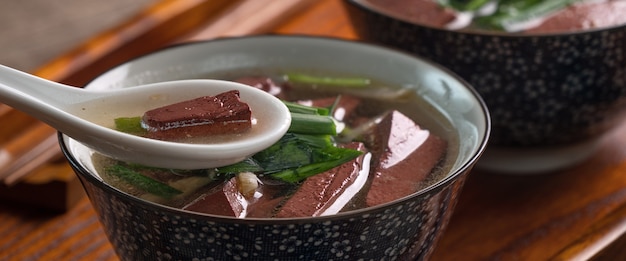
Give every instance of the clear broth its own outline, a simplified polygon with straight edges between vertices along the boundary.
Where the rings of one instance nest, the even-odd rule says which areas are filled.
[[[356,92],[343,88],[314,86],[310,85],[296,85],[288,94],[286,100],[307,100],[326,97],[330,97],[349,92],[353,95],[361,98],[368,105],[366,110],[359,111],[359,114],[373,117],[389,110],[397,110],[410,118],[422,128],[427,130],[447,141],[446,155],[427,179],[422,182],[416,192],[435,183],[447,175],[458,153],[458,134],[450,121],[440,112],[417,94],[416,90],[402,88],[398,86],[393,86],[380,81],[373,80],[369,87],[365,89],[360,89]],[[139,190],[127,184],[115,176],[108,175],[101,170],[117,161],[95,153],[92,158],[96,169],[103,180],[110,185],[134,196],[165,205],[177,208],[182,208],[201,195],[220,188],[224,181],[215,181],[210,176],[211,170],[195,170],[190,172],[200,173],[204,176],[190,175],[187,171],[161,170],[148,173],[148,176],[158,176],[171,186],[185,192],[171,199],[165,199]],[[251,70],[246,71],[215,73],[205,77],[215,79],[232,80],[253,75],[263,76],[270,75],[277,75],[273,78],[276,83],[283,82],[282,73],[273,71],[266,71]],[[354,210],[364,206],[362,197],[366,191],[360,191],[341,212]],[[295,191],[296,187],[265,180],[266,186],[275,186],[286,194]],[[332,76],[332,74],[316,72],[307,72],[316,75]],[[372,93],[385,93],[390,95],[371,95],[374,97],[364,97]],[[387,97],[396,96],[395,98],[378,98]]]

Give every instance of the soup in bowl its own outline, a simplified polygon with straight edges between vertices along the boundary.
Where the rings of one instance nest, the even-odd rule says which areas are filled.
[[[279,260],[383,259],[416,260],[428,258],[437,239],[445,229],[464,181],[486,145],[490,124],[487,109],[472,87],[442,67],[404,53],[371,45],[343,40],[301,36],[256,36],[224,39],[174,46],[125,63],[96,78],[85,88],[102,89],[131,87],[138,84],[173,80],[205,78],[235,81],[270,92],[285,102],[292,112],[292,124],[287,134],[276,144],[240,163],[212,169],[177,170],[161,169],[113,160],[103,156],[65,135],[60,136],[63,151],[81,180],[111,242],[120,258],[127,260],[162,259],[193,259],[233,260],[267,258]]]
[[[621,25],[626,23],[626,16],[620,15],[626,12],[626,2],[619,0],[562,0],[546,1],[504,0],[490,1],[480,0],[471,1],[445,0],[365,0],[361,2],[370,4],[381,11],[416,24],[444,29],[469,32],[486,33],[500,33],[533,35],[577,32]]]
[[[524,174],[549,172],[573,166],[593,154],[605,135],[621,122],[626,111],[626,47],[623,43],[626,36],[626,18],[623,14],[626,2],[618,0],[582,1],[525,1],[513,0],[491,1],[462,1],[406,0],[383,1],[373,0],[346,0],[344,2],[358,35],[365,41],[403,50],[422,56],[445,66],[469,82],[481,95],[490,109],[493,124],[489,147],[478,166],[494,172]]]

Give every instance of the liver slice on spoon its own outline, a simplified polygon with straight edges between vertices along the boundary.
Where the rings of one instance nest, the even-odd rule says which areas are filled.
[[[156,139],[167,140],[177,140],[181,137],[186,138],[208,135],[216,135],[232,133],[241,133],[251,129],[251,111],[248,105],[239,99],[239,91],[233,90],[213,96],[206,96],[154,109],[146,112],[142,119],[148,130],[148,137]]]

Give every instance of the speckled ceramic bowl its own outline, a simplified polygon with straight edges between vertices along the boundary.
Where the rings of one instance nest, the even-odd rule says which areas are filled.
[[[63,151],[80,179],[117,254],[124,260],[402,260],[427,260],[437,239],[445,228],[465,179],[484,148],[489,134],[489,117],[483,102],[465,82],[438,66],[406,54],[370,45],[333,39],[291,36],[256,36],[252,37],[226,39],[175,46],[126,63],[97,78],[86,87],[94,89],[121,88],[145,83],[187,78],[200,78],[214,71],[259,68],[315,68],[353,74],[368,75],[398,84],[409,83],[406,88],[419,93],[450,120],[454,130],[449,155],[449,170],[443,179],[416,193],[383,205],[324,217],[283,219],[242,219],[195,213],[167,207],[130,196],[104,183],[94,168],[90,149],[64,135],[60,136]]]
[[[472,33],[444,30],[407,22],[392,14],[378,10],[364,0],[343,0],[358,33],[365,41],[409,51],[437,62],[457,73],[471,84],[481,95],[490,109],[493,124],[490,144],[478,166],[502,172],[519,173],[538,173],[569,166],[583,160],[592,153],[599,140],[621,120],[626,108],[626,26],[622,26],[574,33],[534,35],[514,35],[503,33]]]

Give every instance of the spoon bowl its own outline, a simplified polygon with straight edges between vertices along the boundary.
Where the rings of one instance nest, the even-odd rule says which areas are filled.
[[[93,90],[78,88],[50,81],[4,66],[0,66],[0,102],[26,113],[46,123],[100,153],[118,160],[164,168],[183,169],[211,168],[233,164],[272,145],[285,134],[291,123],[290,113],[285,105],[277,98],[266,92],[250,86],[233,82],[214,80],[187,80],[163,82],[129,88],[102,90]],[[212,96],[231,90],[238,90],[242,101],[250,106],[255,123],[250,135],[243,135],[238,139],[221,143],[203,144],[196,144],[165,141],[141,137],[117,131],[107,126],[112,126],[114,118],[139,116],[148,110],[170,104],[203,96]]]

